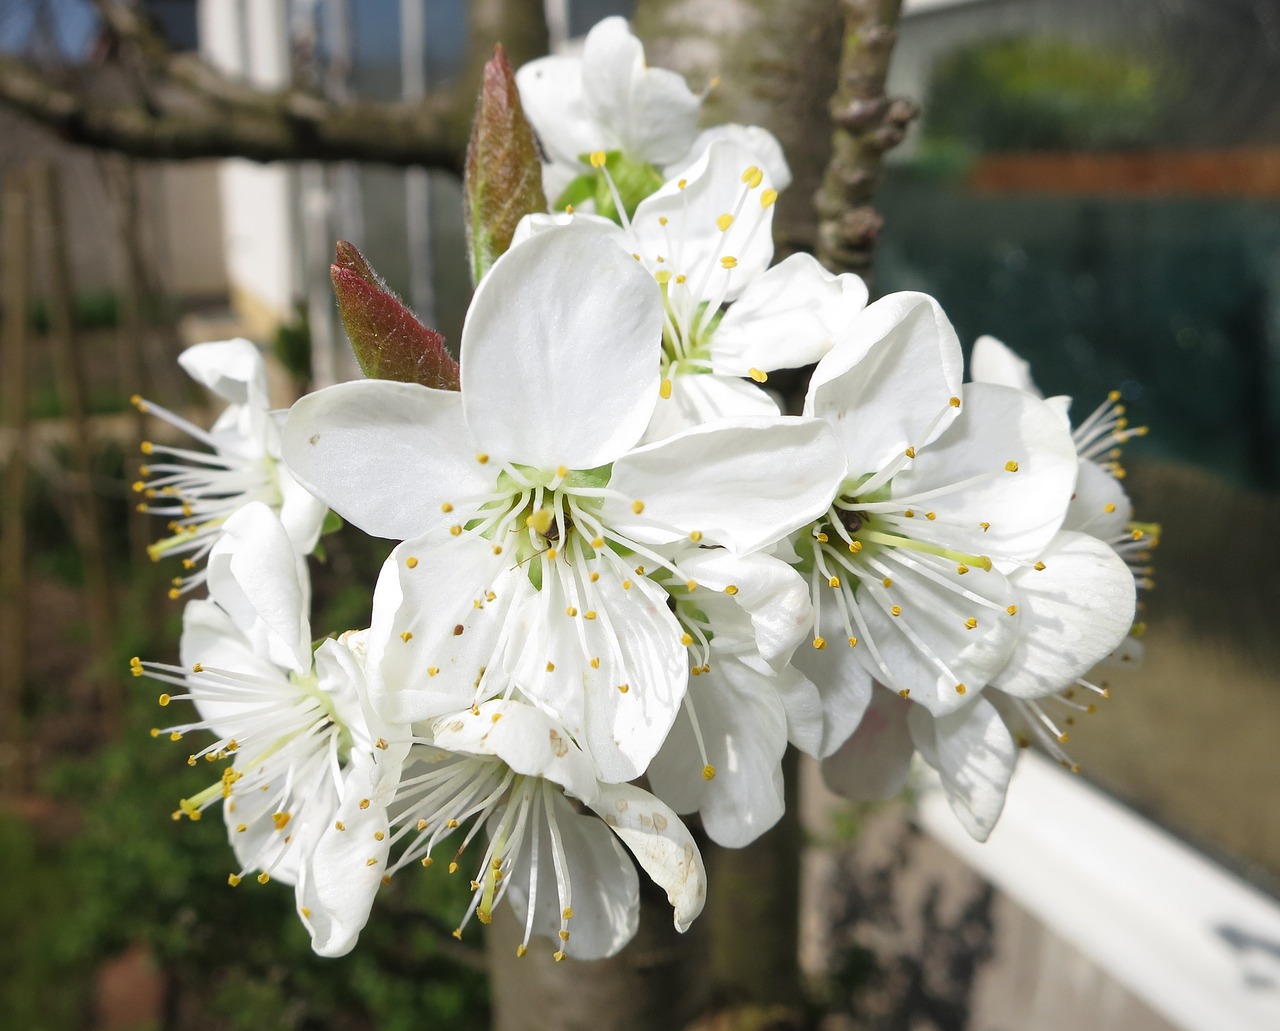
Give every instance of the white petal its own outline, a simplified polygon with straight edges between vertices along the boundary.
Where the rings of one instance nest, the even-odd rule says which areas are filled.
[[[817,758],[824,758],[840,747],[858,725],[872,694],[871,678],[856,652],[866,648],[865,641],[854,648],[848,646],[844,628],[834,604],[824,604],[819,632],[827,644],[822,650],[807,646],[799,647],[792,661],[799,671],[815,686],[821,706],[819,733],[815,736],[811,724],[803,736],[793,735],[792,740],[798,747]]]
[[[557,788],[529,781],[527,790],[541,794],[531,800],[530,823],[522,852],[508,872],[510,883],[506,897],[511,903],[522,926],[526,924],[532,885],[535,896],[532,933],[553,939],[566,954],[578,959],[600,959],[614,954],[633,938],[638,925],[639,887],[636,869],[602,821],[575,811]],[[563,851],[565,884],[558,877],[546,814],[548,804]],[[569,939],[561,945],[558,938],[564,908],[571,908],[574,916],[568,921]],[[566,887],[572,894],[567,898],[561,896]],[[536,868],[533,863],[534,848],[537,855]]]
[[[602,20],[587,35],[582,56],[582,80],[587,102],[599,121],[610,126],[618,135],[627,156],[652,164],[661,165],[675,160],[687,152],[694,138],[701,101],[689,88],[682,77],[666,69],[645,67],[643,45],[630,32],[624,19],[615,17]]]
[[[346,772],[343,801],[318,840],[308,862],[304,880],[300,885],[300,904],[310,911],[304,918],[312,935],[312,946],[318,955],[333,957],[347,954],[353,947],[366,921],[387,865],[391,837],[383,794],[378,789],[379,778],[386,775],[366,759],[357,759]],[[382,841],[374,836],[383,833]]]
[[[1125,532],[1132,515],[1132,505],[1120,482],[1092,461],[1082,459],[1079,464],[1079,470],[1074,492],[1063,525],[1063,529],[1083,532],[1103,540],[1112,540]]]
[[[1002,810],[1007,789],[1017,758],[1017,746],[994,706],[979,697],[970,705],[950,715],[935,719],[920,707],[913,707],[909,717],[911,735],[923,758],[939,772],[949,805],[963,826],[976,840],[986,841]]]
[[[530,700],[558,718],[595,759],[602,780],[626,781],[641,775],[668,732],[683,699],[688,676],[684,647],[680,643],[680,629],[668,606],[666,592],[646,577],[637,577],[620,561],[615,567],[602,566],[600,579],[590,586],[591,594],[575,584],[563,562],[556,565],[561,575],[545,575],[537,600],[524,604],[515,616],[514,639],[526,642],[510,672]]]
[[[731,848],[744,847],[777,822],[785,809],[781,760],[787,744],[787,723],[782,703],[772,685],[773,674],[755,669],[733,656],[713,653],[710,670],[691,681],[690,696],[706,750],[706,761],[715,773],[709,781],[704,774],[704,763],[688,713],[682,715],[648,770],[652,791],[679,812],[699,812],[708,835],[720,845]]]
[[[643,437],[643,443],[657,442],[684,431],[715,421],[725,419],[776,417],[780,414],[779,405],[769,394],[752,383],[735,376],[723,376],[711,373],[675,375],[671,380],[672,389],[670,398],[659,398],[650,423]]]
[[[970,377],[972,381],[998,384],[1022,390],[1039,397],[1043,396],[1035,384],[1030,373],[1030,364],[997,338],[984,334],[975,341],[970,361]]]
[[[326,504],[297,482],[282,460],[277,459],[274,464],[276,483],[281,499],[278,515],[296,552],[301,555],[310,555],[314,550],[320,536],[328,509]]]
[[[261,354],[256,345],[243,337],[228,340],[200,343],[186,349],[179,355],[178,362],[192,378],[234,405],[253,405],[265,411],[268,403],[265,368]]]
[[[713,301],[715,306],[738,297],[747,284],[765,271],[773,254],[771,227],[774,208],[760,200],[771,185],[763,178],[755,188],[743,183],[743,173],[755,164],[752,153],[729,141],[715,141],[681,180],[670,181],[638,205],[631,228],[635,249],[652,268],[668,270],[673,277],[668,287],[674,306],[682,309],[685,301]],[[724,230],[720,220],[726,215],[734,217]],[[733,258],[732,268],[726,268],[721,259]]]
[[[296,553],[284,528],[275,513],[261,502],[252,502],[239,510],[225,522],[221,536],[210,551],[208,562],[208,584],[211,598],[226,610],[257,651],[278,666],[300,674],[311,672],[311,639],[309,621],[310,588],[304,558]]]
[[[279,680],[283,686],[287,680],[287,673],[265,656],[255,652],[251,644],[222,608],[208,600],[198,599],[187,603],[183,613],[183,626],[179,651],[181,665],[188,670],[199,663],[212,669],[222,669],[269,681]],[[210,723],[212,731],[220,737],[234,738],[243,732],[244,703],[226,701],[220,692],[209,698],[200,689],[200,681],[197,677],[192,683],[194,702],[202,718]]]
[[[510,700],[491,699],[478,707],[478,711],[466,710],[436,720],[432,733],[434,745],[447,751],[496,756],[519,774],[545,778],[563,787],[580,800],[587,801],[596,797],[597,783],[591,759],[569,737],[566,731],[545,713],[533,706]]]
[[[659,887],[663,888],[674,911],[674,925],[679,932],[685,931],[702,910],[706,896],[706,874],[701,855],[689,831],[672,810],[648,792],[629,784],[603,784],[598,801],[591,806],[628,847],[641,867]]]
[[[866,305],[868,293],[864,280],[850,272],[837,276],[826,271],[811,255],[802,252],[791,255],[750,282],[736,302],[729,308],[712,336],[711,351],[716,372],[745,376],[754,368],[766,371],[803,366],[820,360],[847,333],[854,318]]]
[[[619,502],[605,506],[612,525],[642,542],[667,544],[698,530],[709,543],[720,543],[739,555],[770,545],[825,512],[845,475],[846,461],[837,439],[822,421],[792,417],[766,420],[736,420],[700,427],[626,454],[614,466],[609,487],[643,503],[644,511],[639,517]]]
[[[795,667],[790,665],[774,672],[774,687],[783,705],[787,721],[787,733],[789,742],[807,754],[814,756],[821,754],[823,727],[823,715],[822,700],[816,686]]]
[[[477,449],[463,420],[460,394],[380,379],[343,383],[305,396],[292,407],[282,433],[282,452],[290,470],[299,482],[346,519],[371,535],[400,540],[416,537],[441,521],[440,504],[452,498],[482,493],[492,488],[493,479],[476,460]]]
[[[523,568],[509,572],[507,561],[493,554],[490,541],[464,535],[433,547],[429,539],[402,543],[384,563],[374,595],[366,671],[371,706],[385,719],[394,723],[412,723],[468,707],[477,699],[478,681],[492,662],[511,606],[532,589]],[[503,689],[505,682],[497,677],[497,686],[487,694]],[[496,594],[492,603],[486,599],[489,590]]]
[[[582,168],[579,161],[582,156],[598,149],[611,150],[618,147],[617,135],[602,124],[588,105],[582,82],[582,61],[577,57],[549,56],[526,63],[516,73],[516,81],[525,115],[534,128],[545,151],[554,163]],[[548,191],[548,201],[553,203],[558,195]]]
[[[775,188],[780,192],[786,189],[792,181],[792,176],[781,145],[775,136],[763,127],[729,123],[707,128],[699,133],[686,157],[662,169],[664,178],[670,180],[686,175],[689,168],[715,140],[729,140],[749,151],[753,156]]]
[[[962,354],[954,329],[936,301],[925,294],[895,292],[866,307],[853,319],[844,336],[818,365],[811,379],[804,412],[825,419],[837,430],[848,453],[852,474],[872,473],[910,446],[919,449],[937,437],[956,414],[949,401],[960,394]]]
[[[1006,610],[1017,598],[1002,573],[974,568],[960,575],[951,562],[931,556],[906,554],[904,549],[893,549],[883,560],[891,587],[874,580],[861,583],[856,600],[866,628],[865,639],[852,650],[872,676],[895,691],[909,690],[911,700],[939,715],[961,707],[1005,666],[1015,645],[1019,621]],[[839,636],[828,648],[841,649]],[[901,611],[894,617],[893,605]]]
[[[989,384],[965,384],[961,412],[946,434],[922,452],[893,480],[893,497],[910,505],[913,494],[947,487],[974,476],[982,480],[927,503],[937,510],[938,519],[927,527],[930,539],[966,553],[990,554],[994,557],[1034,559],[1060,527],[1075,485],[1078,463],[1069,430],[1047,403],[1016,389]]]
[[[870,701],[855,731],[822,765],[823,780],[837,794],[855,801],[883,801],[897,796],[906,786],[915,749],[909,730],[908,719],[913,705],[890,690],[877,686],[871,693]]]
[[[1007,666],[992,680],[992,685],[1015,697],[1032,698],[1053,693],[1072,683],[1119,646],[1126,638],[1133,620],[1135,591],[1132,573],[1111,547],[1089,535],[1064,532],[1059,534],[1042,554],[1044,570],[1022,569],[1010,576],[1018,598],[1020,625],[1017,645]]]
[[[759,656],[772,666],[780,668],[786,664],[797,646],[808,634],[812,626],[813,613],[808,588],[802,577],[784,562],[762,552],[737,558],[725,550],[698,548],[679,556],[680,567],[704,588],[716,593],[698,603],[715,628],[716,648]],[[734,588],[732,595],[723,593],[730,587]],[[735,609],[741,614],[733,619]]]
[[[657,397],[663,312],[660,289],[646,271],[611,241],[591,232],[553,229],[537,234],[502,256],[478,287],[466,319],[461,342],[462,395],[467,420],[478,448],[505,460],[544,469],[587,469],[611,462],[642,436]]]

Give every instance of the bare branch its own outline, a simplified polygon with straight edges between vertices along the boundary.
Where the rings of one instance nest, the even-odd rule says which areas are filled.
[[[190,54],[170,54],[154,29],[129,5],[101,0],[96,4],[119,59],[113,64],[56,71],[28,60],[0,56],[0,104],[20,112],[73,142],[141,158],[179,160],[239,156],[263,162],[280,160],[361,161],[441,169],[461,174],[479,72],[500,36],[518,64],[546,51],[546,29],[540,6],[521,0],[485,0],[470,7],[470,48],[463,80],[456,89],[437,91],[416,102],[336,102],[296,86],[274,91],[257,89]]]
[[[917,109],[913,102],[885,97],[885,81],[894,44],[901,0],[841,0],[846,18],[838,88],[829,108],[836,128],[832,139],[833,153],[815,202],[819,217],[817,256],[832,271],[853,271],[869,279],[874,247],[883,221],[872,205],[884,153],[900,142]]]

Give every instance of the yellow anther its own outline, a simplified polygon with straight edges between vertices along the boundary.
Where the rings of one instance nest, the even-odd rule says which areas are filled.
[[[162,693],[158,699],[158,703],[161,707],[165,707],[169,705],[172,697],[167,693]]]
[[[618,691],[624,694],[629,692],[629,684],[624,684],[618,685]]]
[[[172,587],[167,591],[168,597],[172,600],[180,599],[181,593],[180,588]]]
[[[665,216],[660,216],[658,220],[660,226],[667,226],[669,219]]]
[[[339,820],[335,822],[335,829],[340,832],[345,831],[345,826],[344,822]]]
[[[562,929],[558,933],[559,938],[563,941],[567,941],[570,936],[570,932]]]
[[[1110,514],[1116,512],[1116,505],[1113,503],[1107,503],[1104,507],[1104,512]]]
[[[132,485],[132,490],[137,493],[141,493],[146,489],[146,485],[141,481],[135,481]]]
[[[827,642],[822,636],[817,636],[812,640],[812,645],[815,650],[821,650],[825,649]]]
[[[679,284],[683,284],[687,281],[687,277],[683,274],[677,274],[675,282],[679,285]]]
[[[672,395],[672,382],[668,377],[661,380],[659,392],[662,399],[669,399]]]
[[[703,768],[702,773],[704,780],[709,781],[713,780],[717,774],[714,766],[710,764],[706,764]]]
[[[858,540],[852,540],[848,546],[848,550],[852,553],[857,553],[861,551],[863,547],[862,543]]]
[[[566,616],[570,617],[574,617],[578,615],[578,611],[576,607],[572,606],[567,606],[565,610]]]
[[[1013,616],[1017,614],[1018,610],[1018,607],[1015,603],[1014,605],[1010,605],[1006,608],[1006,612],[1009,616]]]
[[[572,204],[566,204],[564,207],[564,213],[571,215],[574,214],[575,209]]]
[[[777,200],[778,194],[775,189],[770,188],[763,191],[760,198],[761,207],[766,209],[773,205]]]
[[[583,618],[587,620],[595,620],[597,617],[597,612],[591,609],[584,611]]]
[[[930,521],[935,521],[937,517],[936,512],[926,512],[925,518]]]
[[[899,617],[902,612],[902,608],[897,605],[893,605],[890,610],[890,614],[894,617]]]
[[[730,584],[724,588],[724,593],[730,596],[733,596],[739,593],[739,589],[736,585]]]
[[[521,944],[516,947],[515,953],[518,958],[527,955],[527,945]]]
[[[694,638],[689,633],[685,632],[680,636],[681,644],[687,647],[692,645],[694,642]]]
[[[828,581],[829,587],[834,588],[838,588],[842,585],[840,579],[836,576],[831,576]]]
[[[1036,571],[1043,571],[1046,567],[1044,561],[1037,561],[1033,567]]]
[[[949,398],[949,404],[951,407],[958,408],[961,406],[961,400],[958,396],[953,396]]]
[[[548,673],[554,672],[555,666],[553,662],[548,661],[545,667],[545,671]]]
[[[692,542],[699,543],[703,539],[703,535],[701,531],[695,530],[690,532],[689,537]]]
[[[910,694],[910,689],[902,689],[897,693],[904,699],[908,698]]]
[[[600,573],[597,571],[592,571],[589,575],[590,582],[594,583],[599,581],[600,577]]]
[[[493,545],[492,551],[494,555],[501,555],[503,552],[503,547],[500,545]]]
[[[427,673],[429,677],[433,677],[439,674],[439,668],[435,666],[429,666],[427,669]]]
[[[479,464],[487,464],[489,460],[490,456],[486,453],[481,452],[476,454],[476,459]]]
[[[719,216],[716,220],[716,225],[722,232],[728,230],[734,221],[733,214],[726,213]]]
[[[238,875],[233,873],[228,876],[227,882],[230,886],[234,887],[238,886],[241,881],[241,877]]]
[[[973,630],[977,628],[978,623],[977,619],[973,617],[969,617],[964,623],[966,630]]]
[[[367,810],[370,806],[372,800],[365,798],[360,800],[359,805],[360,810]]]
[[[678,180],[677,185],[678,189],[682,190],[687,187],[688,180],[686,178],[682,178]]]
[[[889,577],[885,577],[882,579],[882,583],[885,588],[889,588],[892,587],[893,583],[892,579]]]
[[[549,547],[545,553],[545,558],[549,561],[554,561],[558,555],[558,550],[554,547]]]
[[[558,963],[564,960],[566,955],[564,951],[558,950],[553,953],[553,957],[554,961]]]
[[[407,568],[412,569],[416,568],[420,562],[415,556],[408,556],[405,561]]]
[[[176,742],[182,739],[182,733],[178,731],[172,731],[169,735],[169,739]]]
[[[372,857],[366,860],[366,866],[371,867],[377,865],[378,861],[376,857]]]
[[[596,669],[600,668],[600,657],[591,657],[589,665],[590,664],[591,668]]]
[[[385,840],[385,833],[381,830],[374,832],[373,836],[375,840],[380,841]]]
[[[457,524],[453,524],[449,529],[450,534],[454,536],[459,536],[463,531],[462,525]]]
[[[630,590],[633,585],[632,581],[628,579],[624,579],[621,583],[622,588],[625,590]]]
[[[554,514],[552,510],[548,508],[542,508],[527,516],[525,521],[528,528],[533,529],[536,533],[545,535],[550,528],[552,524]]]
[[[599,169],[605,167],[607,160],[607,156],[605,152],[601,150],[595,150],[590,155],[589,160],[592,167]]]
[[[1007,472],[1014,473],[1019,470],[1019,465],[1015,460],[1010,460],[1006,462],[1004,467]]]
[[[291,814],[283,812],[278,812],[272,815],[272,821],[277,831],[282,829],[291,821]]]
[[[916,456],[916,450],[912,447],[907,447],[904,452],[905,456],[913,460]]]
[[[690,579],[685,582],[686,589],[690,592],[692,592],[696,590],[698,586],[696,580]]]
[[[736,257],[732,256],[725,256],[720,259],[720,262],[723,269],[730,270],[736,267],[738,263]]]
[[[750,178],[745,181],[750,189],[758,188],[762,184],[763,178],[763,173],[760,169],[755,168]]]
[[[561,479],[563,479],[569,475],[569,469],[564,465],[558,465],[556,472],[556,476]]]
[[[856,647],[858,642],[858,638],[851,636],[848,640],[849,647]]]
[[[269,882],[270,876],[268,872],[264,871],[257,876],[257,881],[261,884],[265,884]]]
[[[452,512],[454,507],[452,504],[447,501],[441,504],[441,511],[446,514]]]
[[[640,500],[633,500],[631,507],[632,512],[638,515],[643,513],[645,507],[643,502]]]
[[[955,690],[957,694],[963,695],[967,692],[967,688],[965,684],[960,683],[955,686]]]
[[[915,514],[913,509],[905,509],[902,515],[906,518],[914,518]]]
[[[753,381],[760,384],[767,382],[768,378],[768,374],[764,371],[753,367],[748,370],[748,374]]]
[[[139,446],[141,453],[148,455],[152,454],[154,450],[154,445],[149,441],[143,441]]]
[[[815,540],[819,543],[828,543],[830,537],[824,532],[818,532],[815,536]]]
[[[599,549],[604,546],[605,542],[602,537],[597,536],[592,538],[591,542],[592,548]]]
[[[741,176],[741,182],[745,184],[750,182],[755,173],[759,171],[758,166],[753,165],[747,167],[743,172]]]
[[[404,643],[408,643],[412,639],[413,635],[411,631],[404,631],[399,635],[401,639]]]
[[[428,826],[428,822],[423,818],[419,818],[416,824],[416,830],[421,831],[425,830]]]

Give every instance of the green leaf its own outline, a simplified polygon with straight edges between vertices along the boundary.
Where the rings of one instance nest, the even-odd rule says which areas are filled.
[[[330,270],[341,319],[360,367],[367,377],[415,383],[446,390],[459,390],[459,366],[446,349],[443,335],[424,326],[375,272],[357,248],[344,241],[338,241],[335,259]]]
[[[494,262],[509,248],[516,225],[524,215],[548,210],[542,184],[541,162],[535,135],[524,114],[513,73],[502,46],[497,45],[492,59],[486,64],[471,133],[464,173],[464,198],[468,249],[473,283],[477,285]]]

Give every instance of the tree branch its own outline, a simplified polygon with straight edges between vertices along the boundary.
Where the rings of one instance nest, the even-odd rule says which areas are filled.
[[[128,6],[101,0],[97,6],[119,59],[112,65],[74,68],[76,75],[58,74],[29,60],[0,56],[0,104],[48,127],[68,141],[146,159],[187,160],[201,158],[241,157],[264,162],[281,160],[360,161],[441,169],[461,174],[478,80],[470,71],[481,68],[501,35],[515,64],[546,53],[546,30],[540,7],[521,0],[486,0],[471,6],[467,72],[456,89],[437,90],[418,102],[334,102],[297,86],[276,90],[259,90],[189,54],[169,54],[155,31]]]
[[[845,27],[838,88],[829,108],[836,127],[832,140],[832,156],[814,203],[819,217],[817,256],[833,272],[853,271],[869,278],[874,247],[883,221],[872,205],[884,153],[900,142],[917,110],[913,102],[885,97],[885,81],[894,44],[901,0],[843,0]]]

